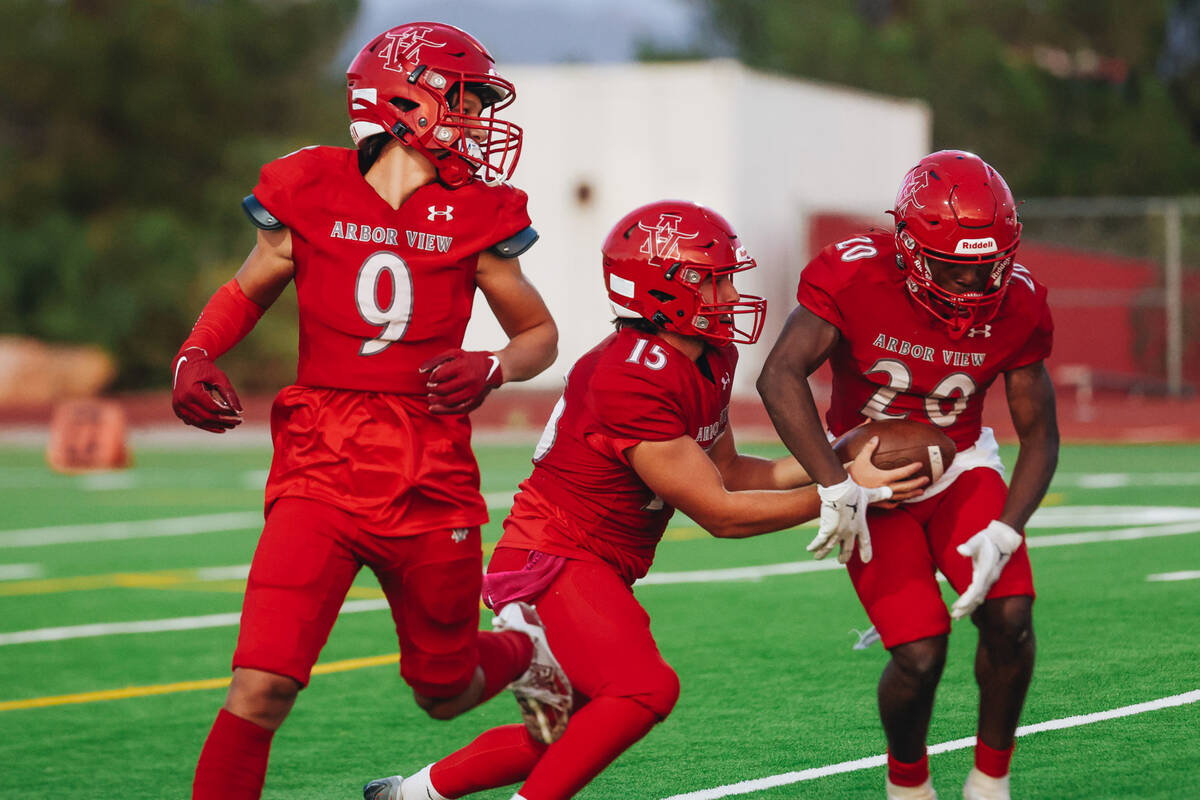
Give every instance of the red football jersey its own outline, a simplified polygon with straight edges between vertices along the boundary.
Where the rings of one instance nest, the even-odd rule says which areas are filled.
[[[825,421],[835,437],[868,419],[909,418],[934,424],[945,431],[960,450],[971,446],[980,435],[983,401],[987,389],[999,374],[1045,359],[1051,351],[1053,326],[1044,288],[1024,267],[1015,264],[1004,300],[994,318],[977,325],[956,341],[949,336],[946,325],[917,303],[906,287],[892,233],[872,232],[827,246],[802,272],[796,299],[805,307],[840,330],[841,336],[829,358],[833,373],[832,399]]]
[[[500,545],[610,563],[630,583],[646,574],[673,509],[655,496],[630,466],[625,450],[642,441],[666,441],[688,435],[707,451],[727,427],[732,380],[738,356],[734,345],[707,349],[696,363],[659,337],[627,328],[611,335],[578,360],[567,376],[565,391],[557,403],[536,450],[532,476],[521,484]]]
[[[472,310],[477,254],[529,227],[525,193],[507,184],[492,185],[476,180],[454,190],[436,181],[419,188],[395,211],[364,179],[357,166],[357,150],[320,146],[302,149],[265,165],[253,194],[291,232],[300,321],[297,383],[308,386],[425,395],[425,381],[417,367],[436,354],[460,346]]]

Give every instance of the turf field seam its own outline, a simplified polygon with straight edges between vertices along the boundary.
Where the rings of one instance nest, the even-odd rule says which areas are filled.
[[[736,783],[669,796],[662,800],[711,800],[761,791],[829,776],[885,766],[887,758],[885,753],[824,766],[742,781]],[[1018,737],[1046,731],[1062,730],[1194,703],[1200,701],[1200,689],[1110,710],[1074,716],[1019,727],[1015,733]],[[927,752],[931,755],[963,749],[974,746],[975,736],[930,745]]]

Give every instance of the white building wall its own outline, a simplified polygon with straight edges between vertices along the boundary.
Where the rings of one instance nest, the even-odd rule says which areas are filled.
[[[611,315],[601,280],[599,248],[609,229],[621,216],[641,204],[664,198],[689,199],[711,206],[730,220],[761,267],[738,278],[739,289],[768,297],[767,329],[757,345],[743,349],[735,391],[750,393],[764,358],[791,307],[806,242],[807,214],[820,209],[872,215],[890,206],[899,179],[929,149],[930,119],[925,104],[755,73],[730,60],[682,64],[569,65],[505,68],[502,72],[518,86],[518,99],[507,115],[525,129],[525,142],[514,183],[529,192],[531,217],[542,238],[522,259],[523,268],[546,300],[560,327],[559,359],[527,386],[555,389],[576,359],[611,331]],[[505,340],[480,297],[464,347],[493,350]]]

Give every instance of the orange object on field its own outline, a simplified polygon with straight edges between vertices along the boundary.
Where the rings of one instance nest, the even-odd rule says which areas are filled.
[[[125,468],[130,464],[127,443],[127,426],[124,411],[117,402],[92,399],[64,401],[57,405],[52,417],[46,455],[47,462],[54,471],[68,473]]]

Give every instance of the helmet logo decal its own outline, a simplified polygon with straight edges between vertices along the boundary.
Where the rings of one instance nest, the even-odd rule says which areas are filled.
[[[955,254],[994,253],[998,251],[997,243],[993,237],[986,237],[977,239],[962,239],[958,241],[955,250]]]
[[[663,266],[667,260],[680,260],[679,246],[680,240],[690,240],[698,237],[700,232],[686,233],[679,231],[678,225],[682,217],[678,214],[660,213],[657,225],[652,228],[639,221],[638,228],[649,234],[639,252],[648,256],[647,263],[653,266]]]
[[[447,43],[430,41],[424,37],[432,30],[431,26],[430,27],[408,28],[399,32],[389,31],[386,35],[390,43],[380,53],[380,58],[384,60],[384,68],[396,72],[405,73],[403,66],[403,61],[418,62],[421,49],[426,46],[437,48],[445,47]]]
[[[914,172],[909,174],[897,197],[896,204],[896,212],[902,216],[906,213],[910,204],[919,209],[926,207],[916,200],[917,193],[928,186],[929,174],[926,170],[918,174]]]

